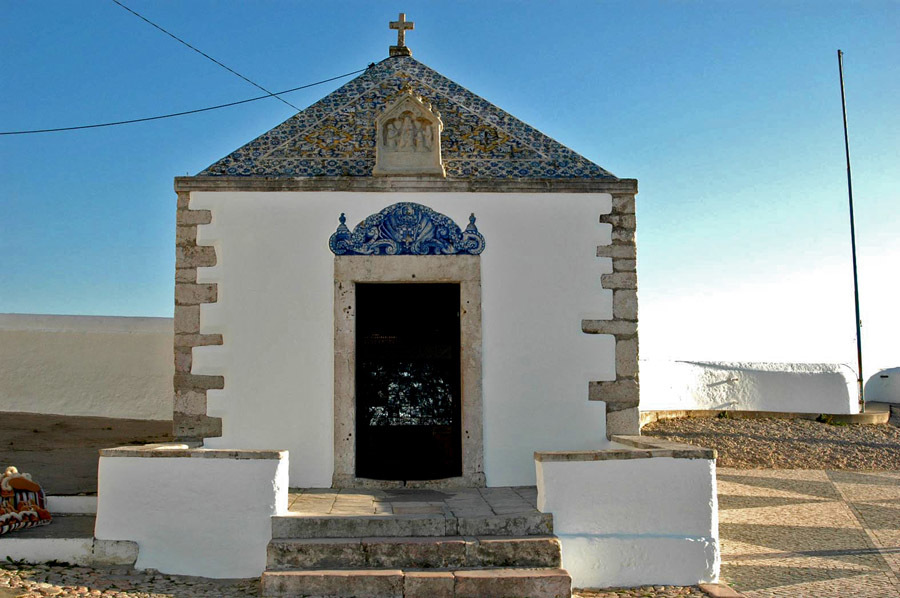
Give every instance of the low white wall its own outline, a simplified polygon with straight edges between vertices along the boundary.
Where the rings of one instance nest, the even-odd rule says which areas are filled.
[[[869,378],[864,387],[865,400],[869,402],[900,403],[900,367],[896,367],[882,370]]]
[[[172,419],[173,323],[172,318],[155,318],[0,314],[0,411],[157,420]]]
[[[553,513],[555,533],[561,541],[563,566],[572,576],[574,587],[602,587],[656,585],[688,585],[717,581],[720,563],[715,467],[714,459],[689,459],[669,457],[561,461],[536,461],[538,489],[538,510]]]
[[[664,410],[739,410],[808,413],[845,414],[859,412],[855,374],[846,366],[837,364],[758,363],[665,361],[647,360],[640,363],[641,378],[640,407],[641,411]]]
[[[185,450],[184,445],[172,447],[143,450],[147,456],[133,456],[141,453],[142,449],[108,449],[102,451],[99,465],[98,502],[95,537],[106,540],[132,540],[140,545],[136,569],[153,568],[165,573],[221,578],[257,577],[265,569],[266,547],[271,538],[271,516],[287,513],[288,469],[288,452],[221,451],[201,449]]]

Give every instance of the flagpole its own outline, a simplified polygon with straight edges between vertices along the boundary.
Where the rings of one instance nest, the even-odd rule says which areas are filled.
[[[861,412],[865,412],[865,404],[863,378],[863,371],[860,310],[858,280],[855,229],[849,142],[843,70],[843,52],[839,49],[837,50],[841,91],[845,148],[850,216],[850,225],[855,305],[857,353],[858,363],[858,396]]]

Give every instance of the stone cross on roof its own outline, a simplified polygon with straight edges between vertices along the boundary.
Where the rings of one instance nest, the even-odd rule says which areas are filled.
[[[405,45],[405,34],[406,30],[414,30],[414,22],[406,21],[406,17],[405,13],[399,13],[399,17],[398,21],[391,21],[389,24],[390,29],[398,30],[398,37],[397,46],[390,46],[390,56],[412,56],[411,50]]]

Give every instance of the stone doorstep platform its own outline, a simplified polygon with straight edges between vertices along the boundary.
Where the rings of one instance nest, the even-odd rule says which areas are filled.
[[[292,489],[289,494],[289,514],[272,517],[273,537],[267,549],[267,569],[261,580],[261,596],[428,597],[510,597],[561,598],[571,596],[571,578],[561,567],[560,543],[552,533],[552,514],[539,512],[536,507],[537,491],[535,487],[505,487],[497,488],[409,489]]]
[[[441,490],[419,489],[292,489],[289,495],[289,514],[273,517],[273,538],[352,538],[375,537],[428,537],[502,535],[509,536],[552,534],[552,514],[539,512],[536,507],[537,491],[535,487],[501,487],[497,488],[464,488]]]

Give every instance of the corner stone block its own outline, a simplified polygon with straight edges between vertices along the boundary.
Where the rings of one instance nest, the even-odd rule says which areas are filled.
[[[181,414],[183,416],[205,416],[207,411],[207,397],[205,391],[191,390],[178,390],[174,393],[173,408],[173,412]]]
[[[186,210],[189,208],[190,196],[190,192],[184,191],[177,191],[177,210]]]
[[[614,228],[627,229],[635,230],[636,224],[636,219],[634,214],[624,214],[614,213],[612,214],[604,215],[599,218],[601,222],[612,224]]]
[[[597,257],[607,257],[629,259],[636,259],[636,250],[635,246],[632,242],[631,244],[603,245],[597,247]]]
[[[625,214],[635,214],[635,196],[629,194],[627,195],[613,195],[612,204],[612,211],[616,213]]]
[[[628,377],[635,377],[638,373],[638,343],[637,338],[623,340],[617,340],[615,348],[615,354],[616,372],[617,376]]]
[[[193,267],[208,267],[215,266],[217,262],[215,247],[211,246],[193,246],[189,247],[176,247],[176,268]]]
[[[202,415],[188,415],[175,412],[173,415],[174,435],[177,439],[198,439],[216,437],[222,436],[222,422],[221,418]]]
[[[639,409],[635,407],[630,408],[618,411],[611,411],[607,410],[606,425],[607,437],[614,435],[640,435]]]
[[[197,268],[176,268],[175,277],[176,283],[197,283]]]
[[[618,289],[613,292],[613,315],[615,319],[634,321],[638,321],[638,309],[637,290]]]
[[[186,347],[190,348],[202,346],[219,345],[223,345],[223,338],[221,334],[176,334],[174,338],[176,348],[181,348]]]
[[[196,245],[197,231],[197,227],[192,225],[185,226],[176,226],[176,246],[192,246]]]
[[[190,225],[207,224],[211,223],[212,219],[210,210],[178,210],[177,213],[176,220],[178,225]]]
[[[173,378],[173,384],[176,391],[194,389],[199,390],[220,389],[224,388],[224,376],[203,375],[180,373],[176,373]]]
[[[604,289],[637,289],[637,277],[635,273],[623,272],[616,272],[611,274],[601,274],[601,283]]]
[[[176,305],[197,305],[201,303],[213,303],[217,301],[217,284],[196,284],[184,283],[175,285],[175,299]]]
[[[177,347],[174,352],[174,363],[176,372],[189,373],[192,366],[192,352],[190,348],[183,348]]]
[[[612,234],[612,240],[614,244],[635,244],[635,232],[634,228],[613,227]]]
[[[174,328],[175,334],[199,334],[200,322],[200,305],[176,305],[174,312]]]
[[[590,334],[609,334],[624,337],[629,337],[637,334],[637,323],[634,321],[608,320],[582,320],[582,332]]]
[[[636,260],[624,259],[613,259],[613,267],[614,271],[619,272],[636,272]]]
[[[589,400],[597,400],[606,402],[608,411],[611,405],[616,404],[627,407],[639,405],[639,387],[637,381],[632,379],[623,379],[615,381],[597,381],[589,382]]]

